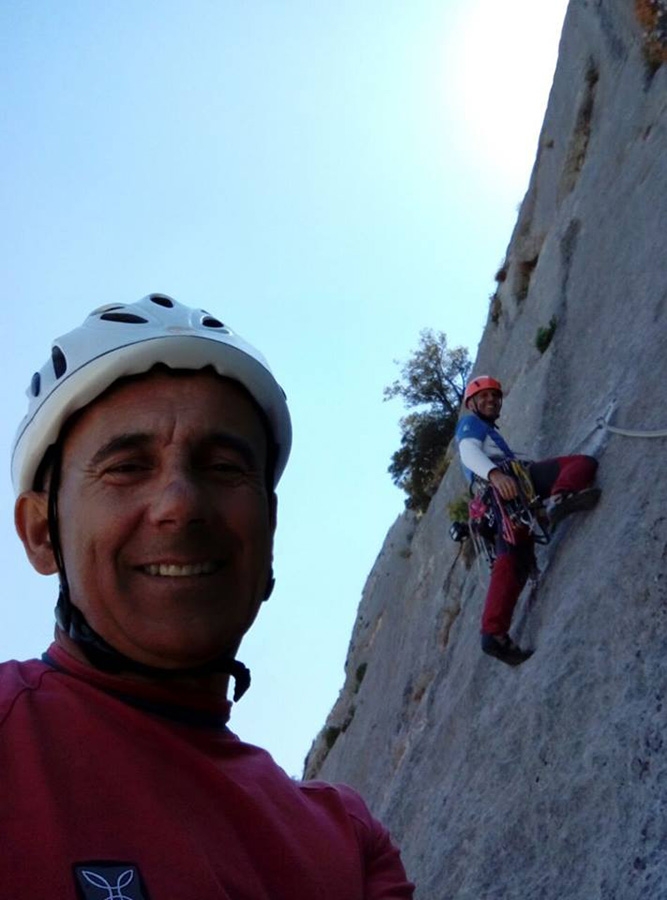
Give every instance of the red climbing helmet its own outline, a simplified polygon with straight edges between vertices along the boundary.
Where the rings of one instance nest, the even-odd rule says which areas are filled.
[[[469,400],[478,393],[484,390],[496,390],[503,396],[502,384],[498,380],[486,375],[476,377],[470,381],[466,387],[464,394],[464,405],[467,407]]]

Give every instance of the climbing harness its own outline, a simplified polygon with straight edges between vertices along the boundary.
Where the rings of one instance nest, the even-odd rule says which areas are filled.
[[[504,500],[490,482],[476,476],[471,487],[472,497],[468,506],[468,522],[453,522],[449,530],[450,538],[459,543],[468,538],[472,541],[477,561],[484,560],[491,569],[496,558],[496,538],[499,531],[507,544],[516,545],[520,532],[529,532],[534,542],[540,544],[547,544],[550,539],[549,523],[542,502],[535,490],[527,465],[516,459],[510,459],[497,464],[504,473],[513,477],[518,487],[518,496],[510,501]]]
[[[548,522],[542,503],[535,490],[527,465],[516,459],[510,459],[499,463],[498,467],[503,473],[513,477],[518,487],[518,497],[508,501],[503,499],[495,488],[490,484],[498,511],[503,537],[506,542],[512,545],[517,544],[517,529],[527,528],[536,543],[547,544],[550,538]]]

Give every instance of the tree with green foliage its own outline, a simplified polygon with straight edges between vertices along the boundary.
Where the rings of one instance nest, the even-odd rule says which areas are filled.
[[[388,470],[395,484],[407,493],[406,508],[421,512],[425,511],[447,467],[445,455],[454,434],[466,382],[472,366],[467,349],[463,347],[448,349],[446,333],[424,328],[420,333],[419,347],[405,363],[399,363],[401,377],[384,389],[384,399],[388,400],[400,396],[408,409],[416,409],[400,420],[401,446],[394,454]]]

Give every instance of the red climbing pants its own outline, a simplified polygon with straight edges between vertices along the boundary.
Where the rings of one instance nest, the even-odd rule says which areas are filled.
[[[515,544],[508,544],[499,532],[496,539],[496,556],[482,615],[481,630],[484,634],[505,635],[509,630],[514,610],[518,599],[535,564],[533,540],[526,528],[517,529]],[[529,469],[536,492],[543,499],[555,493],[580,491],[590,486],[595,476],[598,463],[592,456],[574,455],[548,459],[530,464]]]

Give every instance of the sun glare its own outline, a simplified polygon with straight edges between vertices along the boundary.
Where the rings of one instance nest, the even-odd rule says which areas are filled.
[[[470,4],[448,38],[445,56],[444,91],[447,113],[460,124],[459,138],[469,159],[494,180],[500,177],[525,190],[537,147],[537,143],[556,64],[559,40],[568,0],[508,0],[501,4],[494,0],[477,0]]]

